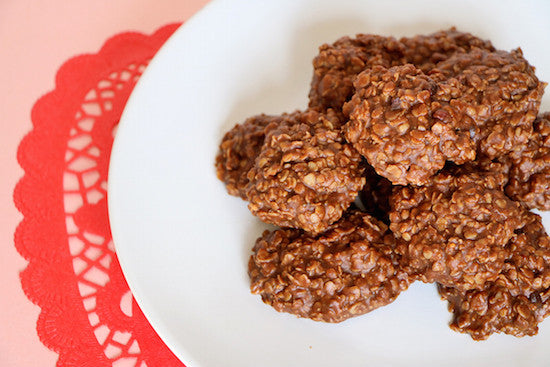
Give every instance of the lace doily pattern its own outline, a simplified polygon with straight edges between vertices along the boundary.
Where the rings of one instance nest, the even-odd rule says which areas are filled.
[[[45,345],[59,354],[57,366],[106,366],[123,367],[184,366],[162,342],[151,327],[135,302],[124,279],[114,251],[109,225],[107,207],[107,176],[111,147],[121,113],[132,90],[150,60],[158,49],[179,25],[171,23],[149,36],[137,33],[123,33],[108,40],[97,54],[78,56],[66,62],[57,73],[55,90],[38,100],[32,110],[33,129],[21,142],[18,152],[18,160],[26,173],[15,188],[14,201],[24,217],[15,233],[15,243],[19,253],[30,262],[21,275],[22,286],[28,298],[42,308],[37,324],[38,335]]]

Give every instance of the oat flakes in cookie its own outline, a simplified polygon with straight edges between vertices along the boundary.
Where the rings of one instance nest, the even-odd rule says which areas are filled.
[[[387,69],[379,66],[368,69],[358,75],[354,82],[355,92],[351,100],[344,107],[345,114],[349,115],[349,121],[344,127],[346,139],[365,157],[379,175],[384,176],[395,185],[423,185],[428,184],[432,176],[444,166],[446,161],[452,161],[459,164],[475,159],[476,149],[468,129],[458,129],[459,120],[454,114],[450,101],[459,95],[460,91],[457,85],[452,80],[448,82],[437,82],[412,65],[408,64]]]
[[[217,176],[224,183],[229,194],[246,199],[245,190],[248,183],[247,173],[251,169],[264,141],[266,132],[279,125],[284,119],[286,115],[276,116],[261,114],[247,119],[243,124],[238,124],[225,134],[220,145],[215,164]]]
[[[506,144],[507,136],[518,135],[522,132],[528,133],[532,132],[532,126],[537,114],[546,83],[540,82],[535,74],[535,70],[525,59],[520,49],[510,51],[490,51],[479,49],[474,49],[467,53],[459,53],[437,64],[435,70],[430,74],[435,80],[442,81],[457,80],[456,84],[460,90],[460,95],[452,101],[452,108],[459,117],[459,129],[472,128],[473,138],[479,146],[479,152],[492,159],[505,154],[514,147]]]
[[[252,292],[262,296],[262,300],[280,312],[286,312],[318,321],[331,322],[340,322],[352,317],[358,316],[390,303],[409,286],[410,278],[399,265],[399,256],[394,252],[395,240],[385,224],[364,213],[353,210],[348,212],[336,223],[332,225],[324,233],[314,236],[297,229],[281,229],[270,232],[266,231],[256,242],[249,263],[249,272]]]
[[[417,275],[423,282],[436,282],[462,290],[481,289],[487,281],[495,280],[500,273],[505,261],[510,255],[511,248],[507,246],[509,240],[514,236],[514,232],[523,226],[527,211],[520,204],[509,199],[502,190],[504,180],[502,176],[472,172],[461,172],[457,174],[448,171],[435,176],[430,186],[396,188],[391,198],[390,228],[396,237],[404,240],[399,245],[398,252],[403,255],[403,264],[409,267],[409,273]]]
[[[412,37],[404,37],[398,40],[393,37],[367,34],[358,34],[354,37],[342,37],[332,44],[325,44],[320,47],[318,55],[313,59],[313,75],[309,97],[309,107],[324,109],[328,108],[341,109],[344,103],[350,99],[354,92],[353,85],[353,80],[359,73],[376,65],[383,66],[387,68],[408,63],[413,64],[425,72],[429,71],[438,63],[457,53],[466,52],[476,48],[494,51],[492,44],[488,41],[482,40],[468,33],[461,32],[453,28],[428,35],[419,35]]]
[[[313,75],[309,97],[309,107],[323,109],[330,108],[341,110],[343,105],[354,94],[353,80],[359,73],[376,65],[388,67],[405,63],[403,56],[404,46],[394,38],[375,35],[358,34],[355,38],[343,37],[339,39],[331,45],[325,44],[319,48],[319,54],[313,59]]]
[[[284,227],[299,228],[314,234],[322,232],[341,217],[343,213],[355,199],[365,182],[362,158],[358,152],[344,140],[340,128],[341,122],[336,113],[329,109],[326,114],[311,109],[304,112],[299,112],[289,115],[285,122],[269,132],[253,167],[248,174],[249,183],[246,190],[250,211],[264,222]]]
[[[513,156],[510,158],[512,162],[512,167],[509,174],[509,182],[506,188],[506,193],[513,199],[521,202],[529,208],[543,210],[550,210],[550,113],[544,113],[538,117],[534,124],[534,132],[526,146],[519,156]]]
[[[528,212],[526,224],[515,231],[507,246],[510,247],[510,257],[506,259],[499,276],[495,280],[486,283],[482,289],[464,292],[452,287],[438,286],[442,298],[449,301],[449,310],[454,313],[450,326],[453,330],[470,334],[473,339],[478,340],[487,339],[492,333],[503,333],[519,336],[533,335],[537,333],[539,323],[550,314],[550,240],[544,228],[538,215]]]
[[[476,160],[469,165],[472,169],[487,172],[493,172],[505,175],[507,184],[504,191],[510,198],[521,203],[531,209],[550,210],[550,112],[539,115],[528,132],[524,129],[509,130],[509,133],[503,135],[503,145],[507,152],[492,159],[485,154],[478,152]]]

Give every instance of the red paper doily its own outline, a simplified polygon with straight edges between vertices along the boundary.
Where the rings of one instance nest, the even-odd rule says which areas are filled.
[[[112,142],[120,116],[131,91],[149,61],[160,47],[179,25],[174,24],[163,27],[150,36],[137,33],[123,33],[110,38],[97,54],[84,55],[68,60],[57,72],[55,90],[38,100],[32,110],[33,129],[21,142],[18,152],[18,161],[26,173],[15,188],[14,201],[24,217],[15,234],[15,244],[20,254],[30,262],[21,274],[22,287],[28,298],[42,308],[37,324],[38,335],[45,345],[59,354],[57,366],[120,366],[183,366],[155,333],[134,301],[120,269],[112,243],[106,203],[107,173]]]

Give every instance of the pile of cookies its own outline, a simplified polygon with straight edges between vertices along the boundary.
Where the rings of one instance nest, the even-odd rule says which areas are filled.
[[[520,49],[509,52],[495,49],[491,43],[455,29],[403,39],[364,34],[341,38],[331,45],[323,44],[313,62],[313,76],[307,109],[279,115],[254,115],[225,134],[216,159],[217,174],[229,193],[245,199],[251,212],[263,221],[282,228],[266,232],[256,241],[249,264],[252,291],[277,310],[324,322],[337,322],[366,313],[391,302],[415,280],[436,284],[453,315],[450,327],[481,341],[497,331],[517,336],[536,335],[539,323],[550,314],[550,240],[538,216],[529,209],[550,210],[550,113],[538,113],[546,83],[539,81],[532,66],[524,58]]]

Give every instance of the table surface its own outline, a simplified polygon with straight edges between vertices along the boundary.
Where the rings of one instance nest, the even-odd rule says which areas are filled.
[[[13,242],[14,231],[22,217],[13,204],[12,195],[15,184],[24,175],[16,160],[17,144],[31,128],[30,111],[35,101],[41,96],[54,88],[55,73],[64,61],[77,54],[97,52],[105,40],[114,34],[128,30],[149,33],[167,23],[184,21],[204,5],[208,0],[120,0],[114,1],[54,0],[44,1],[22,0],[5,0],[0,2],[0,47],[2,54],[0,61],[0,70],[5,70],[0,76],[0,178],[0,295],[0,365],[4,367],[35,366],[55,366],[57,354],[49,350],[40,343],[36,333],[36,322],[40,309],[29,301],[22,292],[18,273],[26,267],[26,261],[16,252]]]

